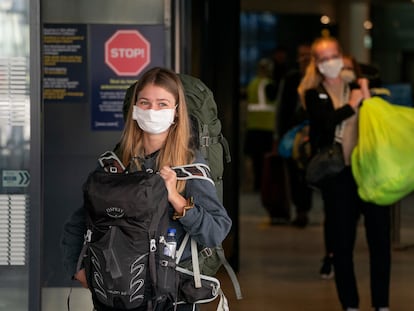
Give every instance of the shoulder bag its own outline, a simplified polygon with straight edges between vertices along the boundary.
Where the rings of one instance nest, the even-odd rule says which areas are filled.
[[[335,142],[331,145],[323,148],[319,151],[313,156],[308,164],[306,171],[306,180],[308,184],[312,187],[319,188],[333,177],[343,170],[345,166],[345,164],[341,145]]]

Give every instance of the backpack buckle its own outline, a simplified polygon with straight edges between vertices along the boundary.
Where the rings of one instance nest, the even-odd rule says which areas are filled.
[[[199,253],[201,254],[203,258],[207,258],[211,256],[212,256],[213,252],[211,248],[205,247],[207,248],[205,248],[201,250],[200,251]]]
[[[209,131],[208,126],[207,124],[203,124],[202,129],[200,135],[200,146],[205,147],[209,147],[210,139]]]
[[[106,172],[113,173],[121,173],[125,171],[125,167],[122,162],[113,151],[107,151],[100,156],[98,160],[101,166]]]
[[[110,166],[109,168],[109,172],[112,173],[118,173],[118,168],[114,166]]]
[[[208,136],[201,136],[200,139],[200,145],[204,147],[209,147],[209,143],[210,137]]]

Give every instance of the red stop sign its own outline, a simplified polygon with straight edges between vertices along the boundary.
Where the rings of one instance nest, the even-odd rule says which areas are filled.
[[[118,76],[137,76],[150,62],[150,43],[136,30],[117,30],[105,43],[105,62]]]

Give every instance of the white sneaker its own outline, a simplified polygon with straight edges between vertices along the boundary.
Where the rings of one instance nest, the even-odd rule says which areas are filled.
[[[348,308],[344,311],[359,311],[359,309],[357,308]]]
[[[375,309],[377,311],[389,311],[391,310],[387,307],[383,307]]]

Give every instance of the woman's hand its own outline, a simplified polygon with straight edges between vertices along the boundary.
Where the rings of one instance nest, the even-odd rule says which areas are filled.
[[[349,100],[349,104],[355,109],[360,105],[363,100],[371,97],[369,89],[369,83],[368,79],[364,78],[360,78],[357,82],[359,86],[359,88],[357,89],[353,89],[351,92]]]
[[[74,278],[79,281],[84,288],[88,288],[88,285],[86,280],[86,276],[85,269],[80,269],[74,276]]]
[[[363,98],[366,99],[371,97],[370,91],[369,88],[369,80],[365,78],[359,78],[357,81],[358,85],[360,86],[360,90],[362,91]]]
[[[161,178],[164,180],[168,193],[168,200],[173,207],[176,211],[177,213],[181,214],[186,203],[187,202],[185,198],[178,192],[176,187],[177,183],[177,179],[176,172],[168,166],[165,166],[161,168],[160,173]]]
[[[165,183],[165,185],[169,194],[171,193],[172,194],[175,192],[177,192],[176,188],[177,180],[176,172],[168,166],[163,166],[160,171],[160,175],[164,181]]]
[[[363,93],[361,89],[353,89],[351,92],[349,100],[349,105],[355,109],[358,107],[364,98]]]

